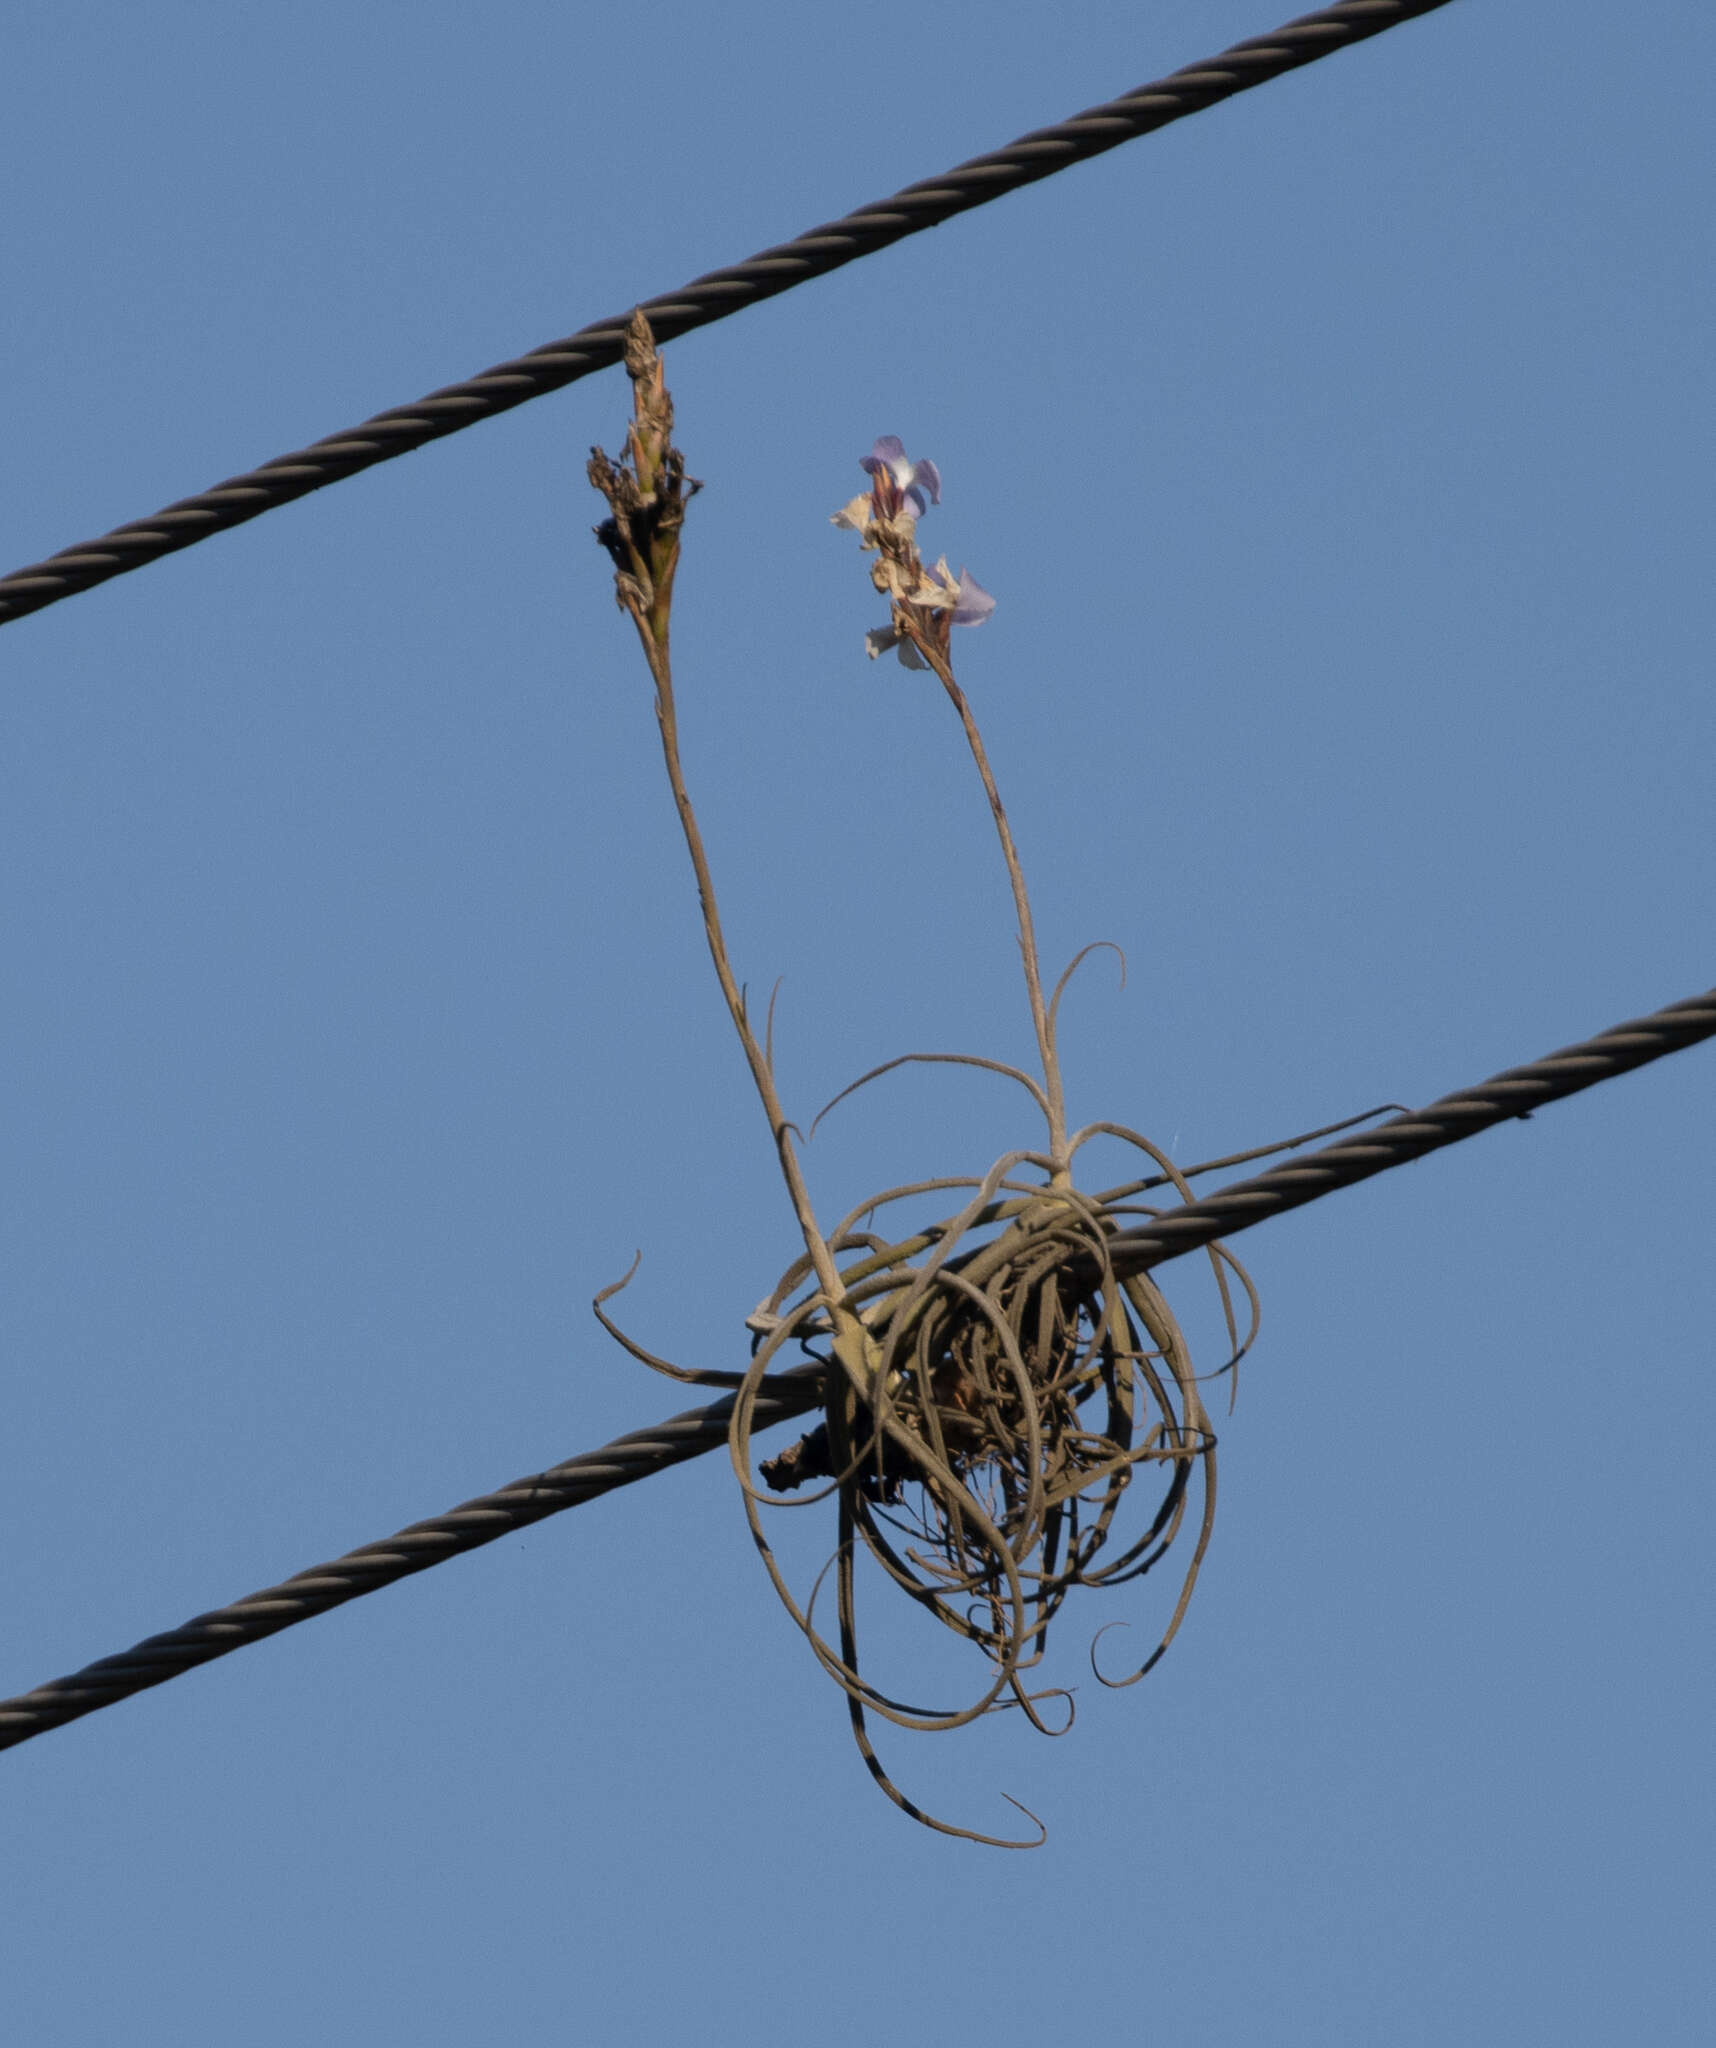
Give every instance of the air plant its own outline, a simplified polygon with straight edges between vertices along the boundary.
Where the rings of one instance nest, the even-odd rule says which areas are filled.
[[[647,321],[634,313],[626,350],[635,408],[620,462],[593,450],[588,474],[610,509],[597,535],[615,563],[617,600],[634,622],[651,674],[667,773],[695,874],[710,953],[766,1117],[805,1247],[749,1321],[754,1355],[744,1373],[685,1369],[644,1350],[620,1330],[601,1306],[626,1280],[597,1296],[596,1315],[635,1358],[679,1380],[734,1390],[730,1448],[752,1534],[781,1600],[846,1698],[854,1737],[871,1774],[892,1801],[933,1830],[1002,1847],[1035,1847],[1035,1838],[1008,1841],[928,1815],[893,1783],[869,1739],[871,1716],[911,1730],[948,1730],[1011,1707],[1045,1733],[1064,1733],[1073,1715],[1067,1688],[1034,1684],[1055,1618],[1075,1588],[1112,1589],[1150,1573],[1184,1537],[1178,1589],[1159,1641],[1135,1669],[1100,1682],[1131,1685],[1159,1660],[1183,1620],[1211,1536],[1216,1442],[1185,1339],[1167,1300],[1145,1272],[1116,1270],[1110,1242],[1157,1188],[1190,1200],[1189,1176],[1233,1161],[1182,1170],[1142,1134],[1110,1120],[1069,1132],[1056,1035],[1061,999],[1086,947],[1045,997],[1024,871],[975,715],[952,670],[951,628],[983,624],[995,603],[967,572],[922,562],[916,526],[941,497],[940,472],[885,436],[861,462],[871,485],[833,517],[859,536],[890,618],[866,643],[935,678],[958,717],[991,812],[1011,888],[1039,1071],[973,1055],[910,1053],[875,1069],[834,1100],[908,1062],[959,1062],[1009,1077],[1032,1101],[1046,1139],[1006,1153],[984,1172],[898,1186],[866,1199],[825,1233],[813,1210],[766,1041],[759,1041],[726,949],[710,870],[681,766],[669,645],[671,598],[686,504],[697,489],[672,441],[673,409]],[[860,1668],[859,1551],[903,1594],[979,1653],[984,1677],[967,1704],[939,1711],[908,1704],[877,1686]],[[831,1561],[837,1641],[815,1619],[818,1591],[796,1596],[765,1532],[765,1512],[811,1482],[837,1505]],[[794,1356],[823,1366],[823,1419],[790,1448],[759,1462],[752,1441],[757,1400],[773,1373]],[[1239,1263],[1219,1244],[1210,1253],[1230,1342],[1222,1373],[1234,1368],[1256,1334],[1257,1295]],[[1122,1185],[1084,1193],[1073,1178],[1080,1151],[1099,1135],[1133,1148],[1146,1170]],[[923,1228],[892,1226],[893,1215],[932,1196],[951,1198],[952,1213]]]

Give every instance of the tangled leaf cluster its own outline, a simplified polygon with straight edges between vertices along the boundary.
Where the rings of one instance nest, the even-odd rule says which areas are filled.
[[[1174,1608],[1157,1645],[1135,1670],[1104,1685],[1133,1684],[1160,1658],[1182,1622],[1210,1537],[1216,1498],[1216,1445],[1186,1341],[1168,1302],[1146,1274],[1116,1274],[1107,1242],[1123,1218],[1137,1216],[1141,1182],[1094,1198],[1026,1176],[1047,1161],[1029,1153],[999,1160],[956,1214],[892,1243],[873,1229],[878,1213],[925,1190],[906,1186],[880,1197],[834,1235],[845,1287],[875,1346],[866,1384],[832,1372],[824,1422],[756,1471],[777,1495],[821,1478],[839,1502],[834,1566],[838,1643],[827,1640],[786,1582],[762,1524],[770,1500],[752,1480],[754,1399],[788,1344],[814,1356],[831,1331],[826,1306],[801,1259],[752,1319],[761,1339],[736,1403],[731,1445],[754,1537],[782,1600],[849,1701],[858,1745],[885,1790],[918,1819],[927,1819],[885,1778],[864,1729],[866,1712],[908,1729],[953,1729],[997,1708],[1017,1706],[1042,1733],[1061,1733],[1072,1723],[1072,1696],[1064,1687],[1032,1689],[1053,1622],[1074,1587],[1111,1588],[1138,1579],[1162,1561],[1191,1522]],[[985,1685],[966,1705],[938,1712],[910,1706],[875,1686],[860,1668],[857,1552],[863,1549],[892,1583],[985,1657]],[[1255,1333],[1255,1298],[1242,1271],[1222,1252],[1217,1273],[1236,1273],[1253,1310],[1243,1334],[1232,1321],[1234,1362]]]

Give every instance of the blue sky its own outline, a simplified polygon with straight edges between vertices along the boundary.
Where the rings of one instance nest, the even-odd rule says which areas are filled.
[[[879,611],[850,540],[827,526],[880,431],[939,461],[947,486],[931,539],[1000,601],[958,650],[1030,871],[1046,958],[1112,939],[1131,972],[1093,961],[1066,1004],[1072,1114],[1135,1123],[1187,1160],[1455,1087],[1711,984],[1712,852],[1710,11],[1469,0],[672,346],[667,367],[698,476],[674,625],[686,752],[741,974],[780,992],[780,1079],[799,1114],[898,1050],[1030,1054],[1003,879],[947,706],[861,646]],[[446,2042],[551,2027],[615,2040],[1167,2037],[1204,2043],[1705,2040],[1710,2024],[1713,1060],[1705,1047],[1271,1225],[1236,1244],[1263,1290],[1265,1330],[1222,1434],[1222,1508],[1198,1600],[1162,1669],[1047,1743],[1012,1722],[887,1745],[908,1790],[968,1826],[1005,1824],[1007,1791],[1044,1815],[1049,1845],[1022,1859],[929,1837],[879,1799],[850,1747],[841,1703],[773,1601],[719,1458],[639,1485],[0,1757],[7,2007],[30,2042]],[[657,1350],[722,1366],[793,1247],[792,1221],[705,956],[635,644],[612,603],[584,456],[618,441],[628,397],[613,371],[10,628],[0,638],[0,1338],[10,1409],[0,1446],[1,1690],[15,1691],[686,1403],[605,1341],[586,1305],[643,1248],[629,1322]],[[790,6],[229,8],[15,8],[1,31],[8,226],[2,567],[25,563],[1275,24],[1258,0],[1119,6]],[[806,1157],[825,1214],[914,1175],[971,1171],[1033,1136],[1001,1083],[933,1068],[897,1074],[828,1121]],[[1206,1347],[1214,1317],[1191,1263],[1164,1278]],[[1123,1595],[1062,1627],[1066,1678]]]

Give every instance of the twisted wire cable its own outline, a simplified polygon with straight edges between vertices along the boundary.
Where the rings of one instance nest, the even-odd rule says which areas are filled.
[[[1331,5],[978,158],[642,304],[659,341],[686,334],[988,202],[1443,5],[1449,0],[1344,0]],[[0,579],[0,626],[45,607],[614,364],[622,355],[629,310],[408,404],[392,408],[349,428]]]
[[[558,1464],[193,1620],[0,1704],[0,1749],[8,1748],[342,1604],[587,1500],[728,1443],[732,1395]],[[1716,1035],[1716,988],[1450,1096],[1357,1137],[1346,1138],[1115,1239],[1115,1269],[1136,1272],[1167,1261],[1345,1186]],[[752,1427],[760,1429],[820,1406],[822,1374],[810,1366],[771,1378],[757,1398]]]
[[[727,1444],[733,1397],[639,1430],[399,1531],[137,1644],[0,1704],[0,1749],[8,1748],[275,1633],[610,1491]],[[778,1376],[757,1402],[770,1422],[787,1420],[820,1405],[823,1375],[814,1366]]]
[[[1458,1092],[1231,1186],[1145,1225],[1116,1234],[1110,1249],[1114,1266],[1119,1273],[1142,1271],[1511,1119],[1528,1119],[1535,1109],[1716,1035],[1716,989],[1712,989]]]

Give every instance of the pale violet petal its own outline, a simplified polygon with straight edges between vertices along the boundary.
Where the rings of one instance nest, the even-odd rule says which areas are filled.
[[[994,610],[996,599],[985,590],[962,568],[958,584],[959,598],[953,610],[952,623],[956,625],[975,626],[985,622]]]

